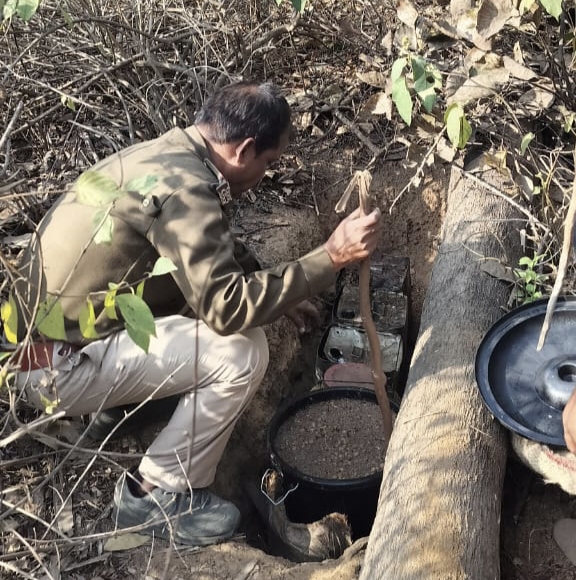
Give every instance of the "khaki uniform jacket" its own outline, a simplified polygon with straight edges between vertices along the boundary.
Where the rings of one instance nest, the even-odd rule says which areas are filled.
[[[110,282],[135,284],[146,277],[160,255],[169,258],[177,268],[173,273],[146,279],[143,298],[156,317],[180,313],[201,319],[217,333],[225,335],[272,322],[300,302],[329,287],[336,280],[332,263],[325,249],[317,248],[298,260],[263,269],[242,243],[233,237],[218,194],[226,182],[209,160],[209,154],[202,136],[194,126],[184,130],[176,127],[157,139],[134,145],[111,156],[95,165],[92,170],[109,176],[122,188],[133,179],[145,176],[156,176],[156,184],[146,196],[131,191],[114,202],[112,213],[114,228],[111,244],[93,242],[95,213],[100,209],[79,203],[73,189],[62,196],[52,207],[40,224],[39,233],[23,259],[21,281],[16,284],[19,301],[19,335],[23,335],[25,322],[29,324],[34,304],[50,295],[59,296],[64,311],[67,340],[80,344],[86,342],[79,329],[78,316],[88,294],[95,306],[97,321],[96,329],[101,337],[124,327],[122,320],[111,320],[102,313],[104,296]]]

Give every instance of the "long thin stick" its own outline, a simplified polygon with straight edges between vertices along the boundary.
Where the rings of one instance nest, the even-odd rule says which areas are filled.
[[[8,139],[12,130],[13,130],[15,124],[24,106],[23,101],[20,101],[17,105],[16,109],[14,113],[5,130],[0,138],[0,151]]]
[[[370,259],[366,258],[360,265],[359,280],[359,295],[361,319],[368,339],[371,358],[372,373],[377,400],[381,411],[384,423],[384,442],[385,446],[384,453],[386,452],[392,431],[392,417],[389,400],[386,390],[386,377],[383,371],[380,343],[371,312],[370,289]],[[359,187],[359,196],[361,213],[366,216],[370,211],[370,201],[369,188],[372,178],[368,170],[356,173]]]
[[[576,174],[573,183],[572,193],[564,225],[564,236],[562,249],[559,263],[557,276],[554,285],[547,307],[546,312],[537,347],[537,351],[540,351],[544,344],[547,335],[556,303],[561,290],[566,271],[572,243],[572,235],[576,213]],[[573,153],[576,166],[576,146]]]

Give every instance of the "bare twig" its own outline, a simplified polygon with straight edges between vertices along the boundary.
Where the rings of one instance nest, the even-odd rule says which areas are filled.
[[[576,174],[573,183],[572,195],[570,201],[564,224],[564,236],[561,254],[556,278],[550,298],[547,305],[546,312],[537,347],[537,351],[540,351],[544,344],[549,328],[556,303],[561,290],[572,246],[572,235],[576,213]],[[574,159],[576,167],[576,147],[574,150]]]
[[[361,130],[356,124],[351,121],[339,110],[336,107],[333,111],[334,116],[336,116],[340,122],[346,126],[358,139],[362,143],[369,149],[372,154],[376,157],[380,156],[382,154],[383,150],[376,146]]]
[[[526,217],[531,224],[536,225],[543,231],[545,235],[550,235],[551,231],[545,224],[540,221],[529,211],[523,206],[504,193],[499,190],[484,180],[456,165],[452,166],[463,174],[463,176],[474,181],[479,185],[492,193],[492,194],[505,200],[513,207],[526,216]]]
[[[22,100],[18,102],[15,110],[0,139],[0,151],[1,151],[9,137],[22,111],[24,104]]]
[[[409,181],[404,187],[397,195],[394,199],[389,209],[390,213],[391,213],[394,207],[403,195],[412,185],[416,180],[420,178],[423,173],[423,170],[430,155],[434,152],[438,145],[446,130],[445,125],[442,130],[438,134],[431,145],[426,152],[423,157],[414,174]]]

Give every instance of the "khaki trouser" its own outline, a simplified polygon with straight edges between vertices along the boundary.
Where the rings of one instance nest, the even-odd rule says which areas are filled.
[[[152,337],[148,355],[134,343],[124,330],[91,344],[64,358],[55,357],[53,368],[17,373],[16,384],[25,391],[29,403],[45,409],[47,399],[57,403],[56,410],[63,410],[70,416],[89,414],[104,409],[179,394],[183,395],[170,421],[153,442],[140,463],[139,471],[146,480],[168,491],[181,492],[210,485],[214,479],[216,468],[236,421],[255,393],[263,378],[268,364],[268,344],[263,330],[258,328],[227,336],[220,336],[208,328],[203,322],[179,316],[156,319],[156,337]]]

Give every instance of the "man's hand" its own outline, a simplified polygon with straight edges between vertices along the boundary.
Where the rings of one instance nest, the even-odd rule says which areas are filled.
[[[308,300],[304,300],[286,313],[286,315],[294,324],[297,327],[299,334],[303,334],[307,332],[311,329],[311,323],[319,324],[320,320],[320,314],[317,308]]]
[[[338,271],[350,264],[367,258],[377,246],[381,228],[381,210],[376,209],[364,217],[358,208],[343,220],[334,231],[324,246],[334,265],[334,269]]]
[[[572,394],[567,404],[564,409],[562,416],[564,431],[564,437],[568,448],[571,452],[576,454],[576,389]]]

